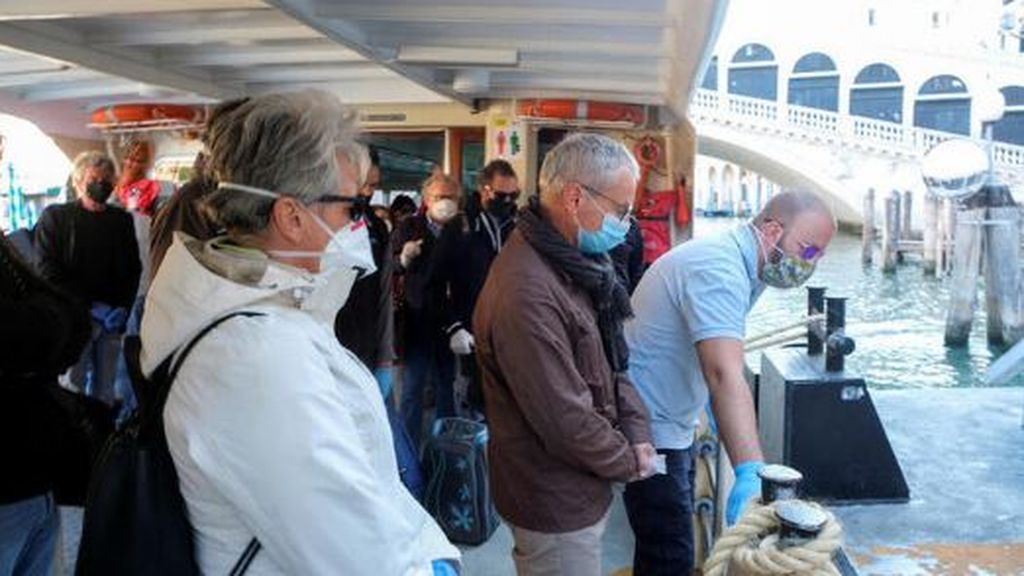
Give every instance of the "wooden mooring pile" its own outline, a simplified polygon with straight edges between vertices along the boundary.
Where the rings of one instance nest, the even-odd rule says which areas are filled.
[[[1012,344],[1024,338],[1024,274],[1022,270],[1022,210],[1014,201],[1007,186],[996,184],[989,184],[965,200],[942,198],[930,192],[924,198],[923,230],[915,231],[911,228],[913,195],[909,192],[892,191],[884,200],[881,228],[875,226],[875,191],[870,189],[864,198],[864,223],[862,239],[862,259],[866,266],[872,263],[875,240],[880,231],[882,271],[891,274],[908,254],[920,254],[923,273],[940,277],[949,276],[950,297],[944,341],[950,346],[963,346],[967,344],[977,303],[978,281],[982,277],[985,290],[988,342],[999,345]]]

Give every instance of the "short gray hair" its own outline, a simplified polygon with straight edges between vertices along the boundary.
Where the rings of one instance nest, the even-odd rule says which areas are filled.
[[[87,169],[95,167],[105,169],[112,176],[116,175],[116,167],[112,159],[104,153],[99,151],[92,150],[80,153],[73,159],[71,178],[73,186],[77,186]]]
[[[627,168],[634,179],[639,179],[639,167],[634,157],[622,143],[610,137],[601,134],[581,132],[570,135],[552,149],[544,159],[539,176],[539,185],[541,194],[558,194],[568,182],[579,182],[600,190],[612,185],[613,174],[623,168]]]
[[[333,95],[323,91],[307,90],[261,95],[250,98],[228,111],[209,127],[210,167],[218,181],[261,188],[297,199],[307,205],[326,195],[336,194],[343,182],[336,155],[341,154],[358,165],[356,113]],[[217,222],[231,234],[240,235],[255,233],[267,228],[274,199],[228,188],[221,188],[212,193],[205,203]]]

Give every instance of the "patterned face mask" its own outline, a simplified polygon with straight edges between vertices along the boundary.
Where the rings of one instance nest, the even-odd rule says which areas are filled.
[[[767,285],[775,288],[786,289],[799,287],[807,281],[815,271],[816,261],[807,260],[799,256],[786,253],[777,245],[772,248],[773,252],[771,256],[767,256],[761,272],[761,280]],[[755,226],[751,225],[754,230],[759,242],[764,250],[764,243],[761,231]],[[764,254],[768,254],[767,248]]]

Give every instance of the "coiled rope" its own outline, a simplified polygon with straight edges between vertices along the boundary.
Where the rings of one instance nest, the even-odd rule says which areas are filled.
[[[817,537],[802,544],[780,549],[778,545],[779,522],[775,514],[775,504],[764,506],[751,502],[750,507],[737,524],[725,531],[716,543],[704,567],[704,576],[778,576],[783,575],[836,576],[840,574],[832,562],[833,554],[842,544],[842,528],[834,516],[822,508],[828,519],[824,527]]]

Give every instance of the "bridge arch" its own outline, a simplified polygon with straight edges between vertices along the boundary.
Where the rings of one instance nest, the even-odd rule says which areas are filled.
[[[807,160],[781,146],[766,146],[763,141],[756,140],[756,136],[747,135],[713,125],[702,126],[698,134],[698,153],[726,161],[756,173],[784,187],[800,188],[817,194],[829,203],[837,219],[844,224],[859,225],[863,221],[859,207],[850,201],[855,198],[859,205],[860,195],[849,189],[840,181],[829,175],[826,171],[807,164]]]
[[[965,135],[970,135],[971,99],[967,86],[959,77],[946,74],[931,77],[922,85],[918,93],[914,108],[914,126]]]
[[[748,43],[736,51],[732,58],[728,72],[728,93],[767,100],[776,101],[778,93],[778,66],[775,55],[771,50],[762,44],[754,43]]]
[[[878,62],[866,66],[859,71],[854,80],[850,93],[849,115],[864,117],[900,124],[903,120],[903,95],[904,89],[902,80],[894,68],[887,64]]]
[[[820,52],[812,52],[803,56],[796,62],[788,82],[788,104],[837,112],[839,97],[839,73],[833,60],[830,56]]]

